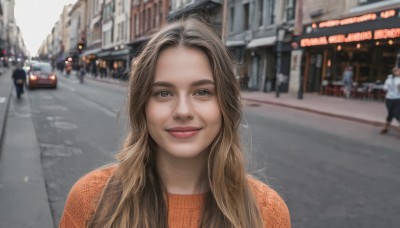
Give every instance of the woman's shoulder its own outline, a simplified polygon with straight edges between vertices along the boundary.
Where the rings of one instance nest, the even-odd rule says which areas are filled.
[[[250,176],[248,179],[251,190],[252,190],[259,207],[264,222],[266,226],[271,227],[291,227],[290,216],[289,210],[286,204],[280,195],[273,189],[266,184]]]
[[[115,164],[114,166],[109,166],[104,168],[100,168],[90,172],[80,178],[72,187],[69,193],[64,209],[63,215],[60,223],[60,227],[82,227],[89,218],[94,210],[96,206],[98,200],[101,195],[103,189],[107,183],[116,168]]]

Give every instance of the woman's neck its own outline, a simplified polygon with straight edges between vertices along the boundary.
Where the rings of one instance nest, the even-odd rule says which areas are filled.
[[[177,194],[197,194],[207,192],[209,189],[208,184],[207,175],[205,175],[205,163],[207,161],[203,157],[187,159],[178,158],[166,155],[165,153],[157,153],[157,169],[159,173],[160,177],[162,181],[165,186],[168,193]]]

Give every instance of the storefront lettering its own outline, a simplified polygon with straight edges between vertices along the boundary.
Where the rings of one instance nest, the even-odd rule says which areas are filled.
[[[327,21],[319,23],[319,27],[321,28],[328,27],[332,27],[340,25],[340,20],[329,20],[331,21]]]
[[[380,39],[396,38],[400,37],[400,28],[395,28],[391,29],[386,29],[376,30],[374,33],[374,38],[375,40]]]
[[[375,20],[377,19],[377,15],[375,14],[368,14],[364,15],[356,17],[347,18],[340,20],[332,20],[319,23],[319,28],[332,27],[342,25],[346,25],[350,24],[359,23],[367,21]],[[387,12],[386,10],[385,12]],[[383,11],[382,13],[384,13]]]
[[[370,40],[374,37],[372,31],[365,31],[367,32],[351,33],[347,35],[348,36],[342,34],[326,37],[326,36],[314,38],[305,38],[301,40],[301,46],[303,47],[320,45],[333,44],[340,43],[357,42],[366,40]],[[400,28],[398,32],[400,33]]]
[[[301,40],[301,46],[304,47],[309,46],[324,45],[328,44],[328,41],[326,37],[324,36],[325,37],[311,38],[306,38]]]
[[[328,40],[330,44],[338,43],[342,43],[345,42],[346,36],[344,35],[332,35],[334,36],[329,36]]]
[[[368,32],[351,33],[346,37],[345,42],[354,42],[368,40],[372,39],[372,31],[366,31]]]
[[[380,14],[381,18],[386,18],[384,19],[395,16],[395,10],[389,10],[387,11],[381,12]]]

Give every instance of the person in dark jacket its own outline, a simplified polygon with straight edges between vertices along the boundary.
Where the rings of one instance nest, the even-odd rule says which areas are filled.
[[[23,90],[24,85],[26,81],[26,72],[22,69],[21,65],[18,65],[16,69],[14,71],[12,75],[12,79],[13,79],[16,90],[18,100],[19,99],[21,95],[24,91]]]

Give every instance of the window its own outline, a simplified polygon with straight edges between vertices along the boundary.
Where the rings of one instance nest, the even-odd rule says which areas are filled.
[[[286,20],[289,21],[294,20],[295,16],[295,0],[287,0],[286,5]]]
[[[269,20],[269,24],[271,25],[275,23],[275,0],[269,0],[268,10]]]
[[[261,26],[263,25],[263,17],[264,7],[264,3],[263,5],[264,0],[258,0],[259,5],[258,6],[258,25]]]
[[[163,18],[163,2],[161,2],[163,1],[159,2],[159,25],[161,25],[163,21],[162,22]]]
[[[148,32],[151,28],[151,8],[148,8],[147,11],[147,18],[148,16],[147,21],[147,30]]]
[[[135,27],[135,35],[136,37],[139,33],[139,27],[140,23],[139,22],[139,18],[137,14],[136,13],[134,17],[135,19],[135,25],[134,23]]]
[[[118,42],[120,38],[120,24],[118,24],[117,27],[117,40],[116,41]]]
[[[146,28],[145,27],[146,14],[146,10],[143,10],[142,13],[141,17],[142,15],[141,23],[142,21],[141,34],[144,34]]]
[[[157,27],[158,26],[157,23],[157,18],[158,16],[157,11],[158,13],[157,6],[158,6],[157,3],[154,3],[154,7],[153,12],[154,12],[153,19],[153,27]]]
[[[244,21],[243,19],[244,25],[243,23],[244,30],[248,30],[249,28],[249,3],[245,3],[244,5],[243,3],[244,15]]]
[[[230,9],[230,32],[233,32],[234,30],[234,16],[235,18],[234,12],[234,8],[233,5]]]

